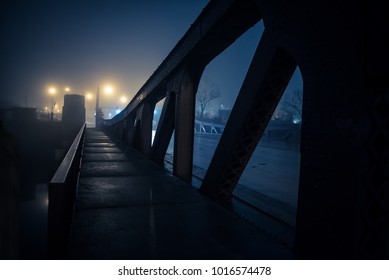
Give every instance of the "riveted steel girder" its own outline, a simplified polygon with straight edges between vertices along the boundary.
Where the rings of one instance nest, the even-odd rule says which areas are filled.
[[[176,94],[175,121],[173,169],[173,174],[178,177],[187,182],[192,182],[193,153],[194,129],[195,115],[195,105],[196,101],[195,97],[201,76],[203,72],[205,65],[197,64],[193,64],[185,66],[182,70],[180,88]]]
[[[289,53],[275,45],[273,43],[265,30],[257,49],[234,106],[230,117],[215,152],[200,189],[203,192],[217,199],[226,200],[230,199],[232,192],[236,185],[245,167],[268,123],[290,79],[296,68],[296,63]]]
[[[155,136],[153,145],[151,150],[150,159],[160,165],[163,165],[165,155],[171,139],[174,130],[175,104],[175,99],[176,99],[174,91],[170,91],[167,95],[165,99],[163,107],[158,125]]]

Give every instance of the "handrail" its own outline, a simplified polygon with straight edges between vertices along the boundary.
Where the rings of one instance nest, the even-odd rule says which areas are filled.
[[[50,183],[57,184],[65,183],[71,171],[71,167],[77,153],[81,147],[80,144],[82,142],[84,134],[85,128],[85,124],[84,124],[79,131],[72,144],[56,172],[52,178],[50,182]]]
[[[65,257],[68,236],[70,231],[71,220],[75,198],[76,197],[80,165],[86,125],[83,124],[63,160],[49,183],[49,194],[48,217],[48,257],[51,259],[61,259]]]

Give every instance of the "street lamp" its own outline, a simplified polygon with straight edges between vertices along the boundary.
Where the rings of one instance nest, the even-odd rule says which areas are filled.
[[[112,86],[108,85],[106,87],[105,85],[104,92],[108,95],[112,94],[113,90]]]
[[[99,120],[101,119],[102,111],[99,104],[100,100],[100,88],[98,85],[96,93],[96,100],[95,117],[95,123],[96,129],[99,125]],[[113,92],[113,87],[109,85],[108,85],[104,87],[104,93],[107,95],[111,95]]]
[[[94,115],[95,111],[93,107],[93,99],[94,97],[92,93],[88,92],[87,92],[84,94],[85,98],[86,116],[86,121],[88,125],[92,123],[91,120],[96,117]]]
[[[98,128],[99,124],[98,125],[99,117],[98,115],[99,111],[99,99],[100,97],[99,86],[97,86],[96,95],[96,99],[95,116],[95,127]]]
[[[51,86],[48,90],[48,91],[51,96],[51,105],[50,120],[53,121],[53,111],[55,107],[54,96],[56,93],[56,88],[52,87]]]
[[[93,95],[91,93],[87,93],[85,96],[87,100],[92,100],[93,99]]]

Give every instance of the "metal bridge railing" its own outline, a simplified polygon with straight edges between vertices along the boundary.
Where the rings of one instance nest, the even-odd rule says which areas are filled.
[[[48,226],[48,255],[49,259],[61,259],[65,256],[68,237],[70,230],[71,220],[77,189],[82,153],[86,124],[83,124],[64,158],[49,184]]]

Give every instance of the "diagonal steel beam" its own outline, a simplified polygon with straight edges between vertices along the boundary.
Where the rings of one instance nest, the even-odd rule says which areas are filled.
[[[200,190],[208,195],[219,200],[229,200],[234,189],[265,129],[288,83],[296,68],[296,63],[289,53],[273,44],[267,30],[265,30],[256,51],[232,111],[224,132],[220,140],[202,184]]]
[[[175,106],[175,100],[176,96],[174,91],[167,94],[163,107],[158,125],[150,155],[150,159],[159,165],[163,165],[165,155],[167,150],[174,130]]]

